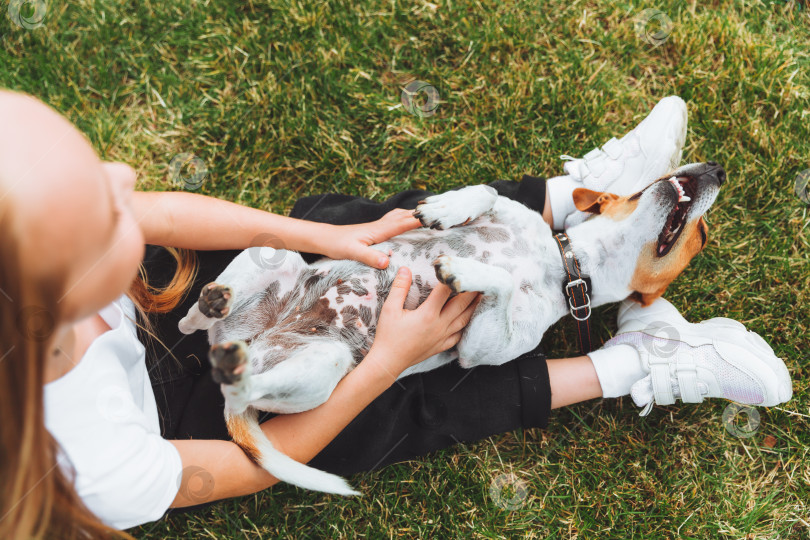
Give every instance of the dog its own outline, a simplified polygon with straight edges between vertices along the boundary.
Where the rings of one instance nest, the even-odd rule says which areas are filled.
[[[570,312],[562,285],[566,278],[561,254],[549,227],[540,214],[484,185],[475,185],[428,197],[419,203],[414,214],[426,228],[414,229],[373,247],[391,255],[387,269],[378,270],[354,261],[323,259],[307,265],[298,253],[257,246],[241,252],[214,282],[203,287],[199,301],[178,324],[182,333],[208,330],[213,379],[220,384],[226,401],[225,414],[229,433],[251,459],[279,479],[304,488],[345,495],[358,494],[342,478],[301,464],[275,449],[258,426],[258,411],[293,413],[309,410],[325,402],[339,381],[364,357],[373,341],[378,316],[399,266],[409,266],[414,277],[404,307],[414,310],[440,281],[456,292],[479,291],[483,296],[457,346],[406,369],[400,377],[433,369],[457,359],[465,369],[480,365],[499,365],[536,348],[548,327]],[[708,241],[708,230],[702,214],[713,204],[726,173],[716,162],[689,164],[655,181],[638,193],[625,197],[579,188],[572,193],[577,208],[593,216],[566,231],[577,260],[591,281],[590,302],[593,307],[630,298],[646,306],[658,298]]]

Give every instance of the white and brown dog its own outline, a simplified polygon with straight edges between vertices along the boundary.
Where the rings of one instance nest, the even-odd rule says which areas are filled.
[[[499,365],[534,349],[552,324],[570,312],[562,287],[565,275],[561,256],[551,230],[538,213],[479,184],[433,196],[420,203],[414,214],[428,229],[414,229],[374,247],[392,255],[387,269],[377,270],[354,261],[323,259],[307,265],[299,254],[254,246],[238,255],[215,282],[204,287],[199,301],[179,324],[182,333],[208,329],[214,378],[220,384],[226,400],[225,413],[230,434],[253,460],[279,479],[309,489],[341,494],[356,494],[342,478],[303,465],[277,451],[258,427],[258,410],[289,414],[311,409],[326,401],[341,378],[361,360],[373,342],[378,315],[399,266],[409,266],[414,279],[404,307],[414,310],[440,280],[456,292],[479,291],[484,295],[457,346],[407,369],[402,376],[433,369],[457,359],[464,368],[485,364]],[[577,208],[595,215],[567,231],[573,251],[591,280],[590,300],[593,307],[631,297],[645,306],[658,298],[707,242],[707,228],[702,216],[715,199],[726,172],[711,162],[684,166],[633,195],[624,197],[582,189],[573,191]]]

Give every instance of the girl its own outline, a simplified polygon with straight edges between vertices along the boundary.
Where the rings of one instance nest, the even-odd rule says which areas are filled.
[[[385,266],[388,260],[369,246],[419,225],[408,210],[425,192],[405,192],[380,205],[365,200],[331,196],[302,199],[292,213],[336,225],[287,218],[189,193],[134,193],[135,172],[127,165],[101,162],[84,137],[65,119],[32,97],[0,91],[0,233],[3,264],[0,270],[0,450],[0,538],[93,538],[160,518],[168,508],[186,507],[263,490],[277,481],[250,461],[225,433],[220,392],[208,374],[205,337],[179,337],[176,322],[195,300],[188,292],[213,279],[236,253],[270,230],[286,248]],[[340,382],[327,402],[315,409],[294,415],[267,415],[261,426],[276,448],[292,458],[341,475],[367,470],[460,442],[522,427],[546,427],[550,409],[602,396],[632,395],[638,404],[668,400],[659,376],[651,380],[651,364],[672,363],[671,394],[692,402],[705,395],[770,406],[790,398],[788,372],[759,337],[730,322],[689,326],[665,300],[643,310],[626,309],[616,338],[588,356],[548,361],[539,350],[503,365],[465,371],[453,365],[395,382],[402,370],[457,343],[475,307],[476,295],[468,292],[449,299],[449,289],[439,286],[416,311],[402,309],[412,276],[402,268],[383,307],[375,342],[367,356]],[[685,108],[671,100],[615,145],[626,150],[612,179],[594,173],[584,160],[571,161],[569,175],[550,181],[548,193],[539,179],[491,184],[542,213],[550,224],[574,215],[567,207],[571,186],[607,181],[613,191],[637,190],[642,169],[648,179],[660,175],[680,153],[685,125]],[[623,332],[623,327],[646,319],[666,322],[679,330],[678,360],[658,356],[644,331]],[[683,358],[691,358],[698,375],[688,380],[679,373]],[[638,142],[651,138],[663,151],[643,151]],[[643,165],[630,176],[621,174],[634,163]]]

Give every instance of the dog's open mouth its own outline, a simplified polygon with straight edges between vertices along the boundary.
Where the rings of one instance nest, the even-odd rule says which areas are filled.
[[[658,239],[657,254],[660,257],[665,256],[676,242],[683,230],[686,220],[687,215],[696,191],[695,181],[686,177],[672,177],[667,181],[675,188],[678,199],[669,214]]]

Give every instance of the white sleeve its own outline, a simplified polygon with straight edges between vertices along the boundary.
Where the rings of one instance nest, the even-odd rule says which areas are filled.
[[[106,523],[121,530],[160,519],[170,506],[179,490],[182,472],[181,458],[175,446],[157,434],[149,432],[142,426],[133,423],[115,425],[110,438],[105,438],[104,444],[96,448],[97,463],[89,475],[79,479],[77,486],[79,494],[90,509]]]
[[[181,458],[174,445],[161,437],[157,409],[147,372],[143,346],[138,343],[133,330],[119,320],[119,324],[93,341],[80,362],[64,375],[44,385],[45,426],[60,446],[59,460],[66,472],[75,471],[74,487],[86,506],[103,522],[120,530],[160,519],[170,506],[179,490],[182,472]]]
[[[60,461],[75,471],[74,485],[78,494],[90,510],[102,521],[116,528],[124,529],[159,519],[170,506],[179,490],[182,471],[182,463],[179,453],[174,445],[160,436],[151,418],[135,406],[128,388],[118,381],[104,377],[104,370],[98,369],[82,381],[79,372],[71,383],[49,388],[46,392],[46,426],[61,447]]]

